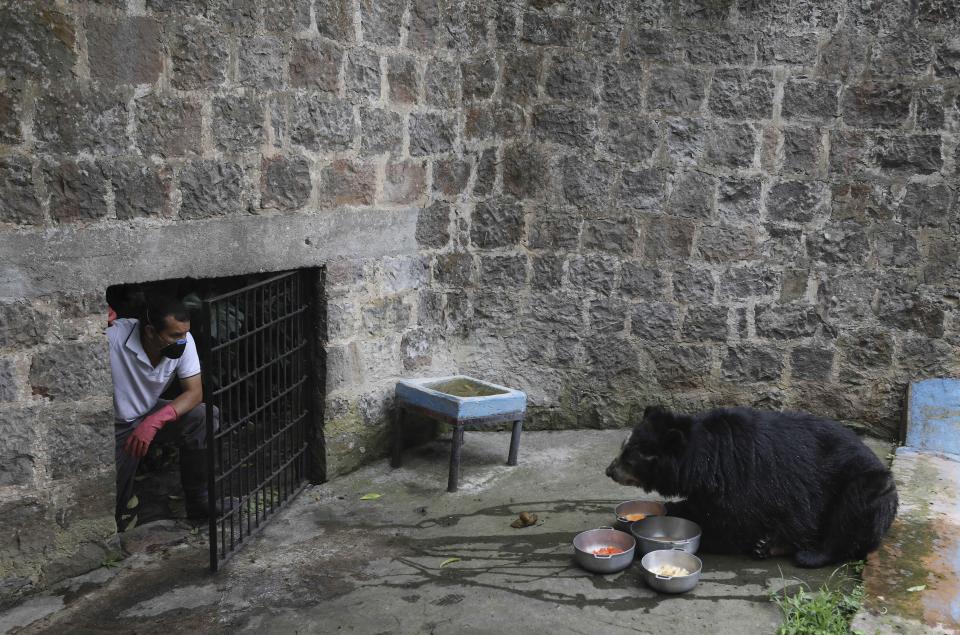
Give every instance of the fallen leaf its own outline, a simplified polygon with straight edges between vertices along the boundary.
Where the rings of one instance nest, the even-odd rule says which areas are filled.
[[[442,568],[449,564],[455,563],[456,562],[461,561],[461,558],[456,557],[452,557],[445,560],[440,564],[440,568]]]
[[[127,509],[136,509],[139,504],[139,500],[137,496],[133,494],[127,503]]]
[[[369,493],[360,497],[360,500],[375,500],[379,499],[383,495],[376,493]]]
[[[907,592],[920,592],[926,589],[926,585],[917,585],[919,586],[914,586],[906,589]]]

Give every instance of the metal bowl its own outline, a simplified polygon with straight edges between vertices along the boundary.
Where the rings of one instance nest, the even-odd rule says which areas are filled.
[[[636,542],[632,536],[611,528],[599,528],[582,532],[576,535],[573,540],[576,561],[578,565],[590,572],[606,574],[620,571],[630,566],[634,558]],[[595,555],[592,551],[604,547],[616,547],[624,551],[614,555]]]
[[[698,584],[702,570],[702,560],[687,551],[675,550],[658,550],[649,552],[641,558],[642,574],[645,581],[654,590],[665,593],[683,593],[691,590]],[[691,574],[684,576],[666,576],[658,575],[653,571],[664,565],[672,565],[686,569]]]
[[[654,516],[633,523],[630,528],[632,536],[636,539],[637,547],[641,555],[658,550],[680,549],[690,553],[696,553],[699,547],[701,535],[701,528],[696,523],[679,517],[663,516]]]
[[[632,500],[621,503],[614,508],[614,512],[616,517],[614,528],[630,534],[630,525],[634,522],[640,522],[628,520],[624,516],[630,514],[643,514],[648,517],[653,516],[664,516],[667,512],[664,504],[660,502],[643,500]]]

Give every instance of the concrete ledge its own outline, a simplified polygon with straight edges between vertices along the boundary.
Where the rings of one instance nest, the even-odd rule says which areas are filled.
[[[907,448],[899,448],[893,463],[900,501],[898,516],[880,549],[871,555],[864,570],[865,602],[852,627],[866,633],[957,633],[960,622],[960,461],[944,456],[918,452]]]

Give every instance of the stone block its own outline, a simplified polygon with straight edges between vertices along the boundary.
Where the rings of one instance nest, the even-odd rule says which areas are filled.
[[[767,66],[773,65],[780,66],[812,66],[816,63],[818,39],[818,33],[804,33],[794,34],[784,33],[779,31],[761,33],[758,43],[758,59],[761,64]]]
[[[360,5],[360,14],[363,37],[364,41],[380,45],[395,46],[399,44],[402,19],[406,4],[404,0],[361,0]]]
[[[49,455],[49,475],[56,480],[74,480],[81,476],[108,470],[112,472],[114,464],[114,414],[112,405],[109,400],[102,400],[90,405],[85,405],[80,408],[72,407],[45,408],[40,414],[49,421],[42,441]],[[108,489],[103,495],[110,495]],[[112,509],[112,504],[107,506]]]
[[[829,135],[829,160],[828,167],[829,171],[840,176],[854,176],[864,178],[874,173],[873,157],[869,156],[874,144],[871,134],[859,131],[849,130],[830,130]]]
[[[561,256],[549,255],[531,257],[531,285],[533,289],[541,290],[559,288],[562,282],[564,258]]]
[[[212,115],[211,130],[216,148],[225,153],[242,153],[257,149],[264,141],[264,107],[256,95],[227,95],[220,97],[215,97],[212,102]]]
[[[903,368],[908,368],[917,375],[930,377],[955,375],[956,357],[955,347],[941,339],[934,339],[911,333],[900,338],[900,344],[897,356],[898,363]]]
[[[840,83],[831,81],[825,81],[799,76],[788,79],[785,85],[781,111],[785,119],[828,121],[838,116]]]
[[[525,284],[527,260],[524,255],[481,256],[480,265],[480,285],[492,289],[517,288]]]
[[[822,278],[817,289],[817,299],[818,305],[825,309],[832,318],[848,322],[863,322],[872,318],[874,300],[878,287],[882,284],[876,272],[868,271],[855,271],[851,273],[833,274]]]
[[[763,226],[767,237],[763,242],[761,252],[764,257],[779,262],[794,262],[801,258],[803,239],[803,232],[800,228],[783,227],[771,223]]]
[[[559,168],[561,174],[563,195],[568,202],[580,208],[589,210],[595,214],[602,214],[609,198],[612,182],[616,172],[613,165],[607,161],[581,157],[576,155],[562,158]]]
[[[313,151],[337,151],[349,149],[352,145],[356,130],[352,108],[348,103],[340,101],[327,101],[314,96],[298,94],[292,97],[289,106],[289,134],[291,142]]]
[[[265,30],[280,33],[293,33],[310,28],[310,6],[296,0],[282,0],[265,3],[263,7],[263,15]]]
[[[891,222],[883,224],[878,224],[871,226],[869,234],[873,247],[871,260],[876,262],[882,267],[906,267],[918,264],[921,258],[916,239],[909,230],[897,223]]]
[[[719,180],[717,192],[717,209],[720,220],[746,222],[755,221],[760,215],[761,182],[758,178],[744,177],[726,177]]]
[[[376,170],[373,164],[356,162],[349,160],[335,160],[321,170],[319,199],[322,204],[335,206],[348,205],[373,205],[376,186]]]
[[[432,364],[432,350],[435,343],[433,334],[423,329],[416,329],[404,333],[401,342],[401,353],[404,370],[410,371],[427,368]]]
[[[127,151],[128,143],[126,132],[128,114],[127,101],[129,94],[124,90],[106,90],[92,87],[86,89],[62,88],[38,97],[34,122],[34,133],[41,148],[53,152],[119,154]]]
[[[679,113],[693,113],[698,112],[705,97],[706,85],[706,76],[704,72],[698,69],[678,67],[653,68],[647,94],[647,109],[652,110],[658,110],[666,114]]]
[[[728,310],[725,306],[707,305],[692,305],[688,309],[683,321],[682,332],[682,338],[687,341],[698,341],[702,342],[723,341],[727,339],[728,325],[727,327]]]
[[[689,62],[697,65],[748,66],[754,64],[757,34],[751,32],[734,30],[691,30],[681,34],[681,46],[684,51]]]
[[[659,146],[661,135],[658,125],[652,120],[637,116],[631,113],[616,113],[609,116],[606,120],[606,125],[602,136],[604,146],[608,152],[623,160],[633,163],[649,160],[654,154]]]
[[[635,298],[645,300],[660,300],[664,298],[666,287],[666,279],[663,271],[658,267],[654,267],[631,261],[624,261],[622,265],[621,274],[620,290],[622,294],[630,298]]]
[[[169,172],[162,168],[149,164],[143,164],[136,161],[123,160],[104,165],[103,170],[110,182],[114,197],[114,203],[117,219],[126,220],[135,218],[163,216],[167,214],[171,187]]]
[[[809,346],[798,346],[791,351],[791,375],[794,380],[818,381],[823,382],[828,381],[830,377],[835,354],[833,350],[815,345]]]
[[[880,289],[879,300],[876,306],[875,313],[878,319],[884,324],[903,331],[912,331],[936,338],[942,337],[944,330],[944,310],[930,298],[918,293],[896,288],[892,288],[888,285]]]
[[[35,568],[46,556],[45,552],[54,541],[54,530],[55,524],[48,514],[48,507],[38,499],[28,496],[22,496],[14,500],[0,503],[0,564],[4,578],[1,584],[7,582],[6,577],[12,572],[24,577],[35,575]]]
[[[433,187],[435,192],[450,197],[456,197],[463,193],[469,181],[471,169],[471,165],[468,161],[456,158],[438,159],[433,162]]]
[[[351,97],[362,100],[378,100],[381,93],[381,72],[379,55],[374,51],[363,49],[352,49],[347,52],[344,70],[344,81],[347,93]]]
[[[582,220],[582,216],[576,211],[550,205],[543,205],[536,208],[533,216],[528,243],[529,247],[535,249],[546,249],[554,251],[575,249],[579,242]]]
[[[304,88],[333,95],[337,93],[340,68],[343,58],[343,51],[335,45],[319,39],[296,40],[292,43],[289,61],[289,81],[292,88]]]
[[[0,486],[29,485],[33,484],[36,468],[42,459],[38,451],[40,432],[40,423],[34,409],[27,407],[0,407]]]
[[[37,310],[27,302],[0,302],[0,348],[13,347],[13,346],[26,347],[37,345],[44,341],[51,327],[51,321],[49,316]]]
[[[9,223],[23,225],[39,225],[43,223],[44,218],[42,209],[36,193],[31,163],[27,158],[13,155],[8,157],[0,158],[0,223]]]
[[[875,77],[881,77],[900,78],[908,76],[920,76],[926,74],[927,69],[933,60],[933,44],[927,36],[921,31],[911,29],[880,33],[870,56],[869,67],[871,75]]]
[[[599,75],[599,68],[597,62],[592,57],[584,55],[567,53],[563,55],[554,57],[545,76],[544,85],[545,94],[553,99],[575,101],[594,101],[597,97],[597,82]]]
[[[522,207],[514,198],[503,196],[495,198],[477,202],[473,210],[471,218],[471,243],[475,246],[483,248],[504,247],[518,245],[524,234],[524,213]]]
[[[93,162],[81,160],[79,161],[67,161],[57,164],[48,164],[43,167],[45,185],[49,196],[49,209],[52,219],[59,224],[79,221],[94,221],[107,215],[106,190],[106,182],[101,171]]]
[[[857,128],[897,128],[902,126],[908,116],[913,95],[912,88],[904,84],[895,82],[876,82],[849,86],[843,92],[842,112],[845,125]]]
[[[421,209],[418,215],[416,233],[417,244],[423,248],[442,248],[450,241],[449,229],[450,223],[450,205],[442,201],[435,201],[428,206]]]
[[[364,155],[373,155],[389,153],[396,157],[400,155],[402,143],[404,120],[401,114],[378,108],[364,107],[360,111],[361,129],[361,150]]]
[[[819,74],[828,78],[846,80],[854,78],[862,74],[868,65],[871,41],[863,37],[861,33],[848,29],[841,29],[831,34],[821,47],[819,69]]]
[[[590,366],[590,373],[606,384],[623,380],[623,378],[635,378],[645,370],[642,366],[636,345],[628,338],[616,333],[609,333],[592,340],[586,349],[586,353]],[[588,416],[594,419],[600,419],[604,416],[596,411],[605,406],[596,402],[589,406]],[[584,426],[582,415],[578,425]],[[586,404],[580,403],[579,408],[585,409]],[[598,426],[600,422],[588,424]]]
[[[722,124],[718,123],[711,126],[707,139],[705,158],[706,162],[714,166],[731,169],[741,169],[751,167],[758,138],[757,128],[752,124]]]
[[[285,86],[285,70],[287,66],[284,43],[278,37],[268,36],[240,40],[238,47],[238,78],[241,85],[261,90],[280,89]]]
[[[542,62],[542,55],[535,51],[531,52],[523,51],[511,52],[504,54],[502,86],[501,93],[505,100],[525,104],[537,96],[537,89]]]
[[[7,358],[0,358],[0,402],[8,402],[17,400],[19,394],[17,369],[13,359]]]
[[[314,10],[318,30],[321,36],[341,42],[353,42],[355,37],[353,4],[351,0],[316,0],[314,4]]]
[[[694,223],[688,219],[665,216],[652,216],[647,218],[641,233],[643,242],[642,251],[644,258],[651,261],[668,260],[686,260],[690,255],[693,241]]]
[[[943,184],[909,183],[899,208],[899,216],[905,225],[912,228],[929,227],[947,228],[950,224],[953,214],[955,197],[951,188]]]
[[[711,83],[709,103],[710,110],[717,116],[736,119],[768,119],[772,116],[774,88],[774,81],[770,72],[761,70],[747,71],[739,69],[718,69]]]
[[[765,338],[780,339],[794,339],[812,336],[821,322],[815,307],[796,303],[790,304],[779,304],[756,306],[755,325],[758,336]]]
[[[830,190],[827,184],[817,181],[783,181],[772,185],[768,193],[766,205],[768,217],[774,220],[807,223],[827,213],[830,207]]]
[[[446,61],[433,59],[427,65],[424,78],[424,86],[425,100],[428,105],[438,108],[449,108],[456,107],[460,102],[460,66]]]
[[[890,334],[880,331],[862,330],[842,336],[838,343],[846,361],[858,370],[884,368],[889,367],[892,363],[894,347],[894,342]]]
[[[602,82],[601,97],[602,106],[608,110],[627,110],[636,111],[641,109],[644,92],[644,70],[642,65],[635,62],[608,62],[603,65],[601,73]],[[582,98],[593,98],[593,83],[598,72],[591,60],[591,67],[583,69],[571,69],[590,73],[590,82]]]
[[[22,119],[24,111],[25,87],[23,82],[16,82],[11,85],[0,88],[0,144],[9,145],[16,145],[22,142],[23,138]]]
[[[604,218],[600,219],[592,219],[585,221],[582,236],[582,248],[588,250],[607,251],[628,256],[635,251],[639,242],[639,234],[634,217],[629,217],[615,219]]]
[[[947,39],[936,47],[935,56],[933,62],[933,67],[935,75],[940,78],[953,79],[960,77],[960,36],[954,36]]]
[[[700,387],[709,380],[713,366],[713,355],[711,346],[701,345],[669,344],[658,349],[653,352],[656,368],[656,378],[661,386],[670,388],[675,387]]]
[[[942,86],[930,86],[916,89],[916,100],[917,104],[916,119],[916,127],[921,130],[938,130],[945,127],[944,90]]]
[[[705,124],[698,119],[678,118],[668,118],[666,122],[665,135],[665,147],[667,155],[673,163],[680,165],[691,165],[697,163],[702,153],[707,141],[709,131]]]
[[[817,128],[797,127],[787,127],[782,130],[783,138],[783,171],[787,173],[814,176],[820,173],[820,161],[823,148],[821,131]]]
[[[421,156],[447,153],[453,151],[457,141],[456,118],[451,114],[435,112],[427,112],[423,113],[411,113],[409,120],[410,155],[415,156]]]
[[[712,302],[715,292],[716,284],[710,270],[700,266],[681,266],[674,271],[672,277],[672,290],[674,299],[679,302],[693,304],[708,304]]]
[[[830,223],[818,230],[814,230],[808,234],[806,239],[807,251],[811,259],[829,264],[848,263],[863,263],[868,251],[868,242],[866,233],[863,227],[852,221]]]
[[[618,333],[624,330],[628,306],[623,300],[616,296],[604,296],[591,301],[588,308],[590,323],[595,332]]]
[[[419,100],[420,90],[420,78],[415,59],[409,55],[387,57],[387,79],[389,87],[389,99],[393,102],[400,104],[414,104]]]
[[[548,180],[548,155],[540,146],[528,144],[513,144],[505,147],[503,158],[503,188],[504,192],[522,200],[537,197],[546,189]]]
[[[545,11],[528,10],[524,13],[521,38],[525,42],[538,45],[567,46],[572,44],[576,36],[577,21],[570,15],[555,14]]]
[[[568,276],[571,286],[579,290],[588,290],[605,294],[611,293],[614,287],[617,273],[618,258],[602,254],[595,253],[572,257],[568,264]]]
[[[155,19],[147,17],[128,17],[117,21],[89,17],[85,24],[87,36],[89,63],[91,77],[109,84],[142,84],[155,82],[159,76],[162,64],[159,26]]]
[[[136,101],[135,113],[136,121],[136,142],[144,154],[171,157],[199,154],[200,149],[198,142],[201,136],[201,106],[191,99],[156,93],[149,93]]]
[[[389,296],[365,302],[361,314],[362,324],[367,333],[371,335],[378,335],[388,332],[396,332],[403,331],[408,325],[412,316],[412,311],[409,305],[403,303],[401,296]]]
[[[240,166],[234,163],[217,160],[192,160],[185,164],[181,170],[179,179],[181,194],[180,217],[186,219],[206,218],[240,212],[243,207],[242,197],[243,191],[243,172]]]
[[[31,363],[30,380],[33,394],[56,400],[73,400],[112,394],[106,337],[95,341],[66,343],[52,346],[35,354]]]
[[[532,117],[534,138],[538,140],[582,148],[592,148],[598,134],[599,124],[597,115],[581,108],[571,106],[551,104],[534,107]]]
[[[261,19],[260,3],[255,0],[207,0],[205,8],[205,15],[207,19],[219,26],[222,30],[242,35],[248,35],[257,30]],[[284,4],[291,0],[282,0],[276,3],[270,3],[270,8],[282,8]]]
[[[638,24],[631,24],[630,28],[626,29],[623,36],[623,56],[628,62],[639,63],[645,60],[664,63],[673,63],[682,61],[683,55],[674,32],[655,28],[649,28],[641,20]]]
[[[473,193],[476,196],[485,196],[493,193],[501,166],[501,164],[497,157],[496,149],[492,148],[488,148],[482,152],[477,160],[476,171],[476,176],[474,184]]]
[[[497,136],[505,138],[515,137],[521,134],[525,123],[523,111],[518,106],[511,104],[490,106],[485,104],[468,107],[465,114],[464,134],[466,139],[487,142],[493,137]]]
[[[227,41],[223,33],[213,26],[198,22],[189,21],[184,23],[176,30],[171,39],[170,45],[171,68],[172,72],[171,83],[175,88],[182,90],[191,90],[215,88],[223,84],[227,75],[229,59],[229,50]]]
[[[407,42],[409,47],[416,50],[431,49],[436,43],[440,26],[440,5],[439,0],[413,0],[411,3]]]
[[[782,375],[784,364],[783,353],[774,348],[755,344],[740,344],[727,348],[721,362],[721,374],[725,379],[735,381],[761,382],[778,381]]]
[[[263,158],[261,165],[260,202],[261,208],[270,208],[286,211],[292,211],[302,208],[309,200],[312,190],[310,163],[305,157],[295,156],[279,156]]]
[[[461,62],[460,66],[462,81],[462,92],[464,100],[479,100],[491,98],[496,86],[496,81],[499,73],[496,61],[491,58],[480,59]]]
[[[387,164],[385,168],[385,176],[382,193],[383,202],[395,204],[410,204],[414,203],[424,196],[426,188],[426,167],[423,162],[410,160]]]
[[[761,254],[757,229],[753,226],[745,226],[730,224],[704,226],[701,230],[696,247],[696,256],[708,262],[730,262],[759,259]]]
[[[678,216],[697,218],[706,218],[712,215],[716,186],[716,178],[706,173],[694,170],[676,175],[671,194],[667,204],[668,211]]]
[[[530,306],[532,318],[537,321],[541,328],[551,328],[562,327],[563,331],[580,327],[582,323],[581,310],[582,300],[578,294],[561,291],[552,291],[541,293],[533,293],[530,297]]]
[[[892,220],[894,213],[894,206],[893,195],[890,187],[883,184],[858,182],[850,182],[833,185],[831,200],[831,217],[835,220],[855,220],[863,224],[878,220]],[[908,195],[903,200],[909,199],[909,188]]]
[[[627,210],[657,212],[662,211],[667,194],[666,172],[658,169],[632,169],[626,168],[621,175],[620,182],[615,186],[614,195],[614,202],[619,206]]]
[[[433,277],[435,282],[442,284],[461,287],[471,284],[473,276],[474,266],[473,256],[462,251],[437,255],[433,270]]]
[[[935,173],[941,170],[943,163],[943,158],[941,152],[941,136],[934,134],[916,134],[903,136],[881,135],[876,138],[876,145],[874,149],[874,158],[876,166],[889,174],[898,175],[911,175],[915,174],[926,175]]]
[[[735,266],[728,269],[720,275],[719,297],[723,300],[728,300],[734,302],[743,302],[753,297],[771,297],[780,286],[781,276],[778,272],[763,267],[745,266]]]
[[[76,23],[71,15],[50,5],[43,5],[42,9],[32,2],[11,2],[5,4],[3,18],[0,22],[0,56],[7,76],[40,80],[62,80],[70,78],[77,56]]]

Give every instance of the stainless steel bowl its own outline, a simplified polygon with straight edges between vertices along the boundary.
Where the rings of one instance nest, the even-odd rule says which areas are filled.
[[[641,560],[644,581],[654,590],[665,593],[683,593],[691,590],[698,584],[702,570],[702,560],[687,551],[673,549],[675,550],[658,550],[647,553]],[[691,574],[684,576],[663,576],[654,572],[665,564],[685,568]]]
[[[696,553],[699,547],[701,535],[701,528],[696,523],[679,517],[663,516],[654,516],[633,523],[630,528],[632,536],[636,539],[638,552],[642,555],[658,550],[680,549],[690,553]]]
[[[662,516],[666,514],[666,509],[663,503],[654,501],[640,500],[632,500],[621,503],[614,508],[614,512],[616,517],[614,528],[630,534],[630,526],[634,521],[628,520],[624,517],[629,514],[643,514],[648,517],[653,516]]]
[[[634,558],[636,542],[632,536],[611,528],[599,528],[582,532],[576,535],[573,540],[576,561],[578,565],[590,572],[607,574],[620,571],[630,566]],[[592,551],[604,547],[615,547],[624,551],[614,555],[595,555]]]

